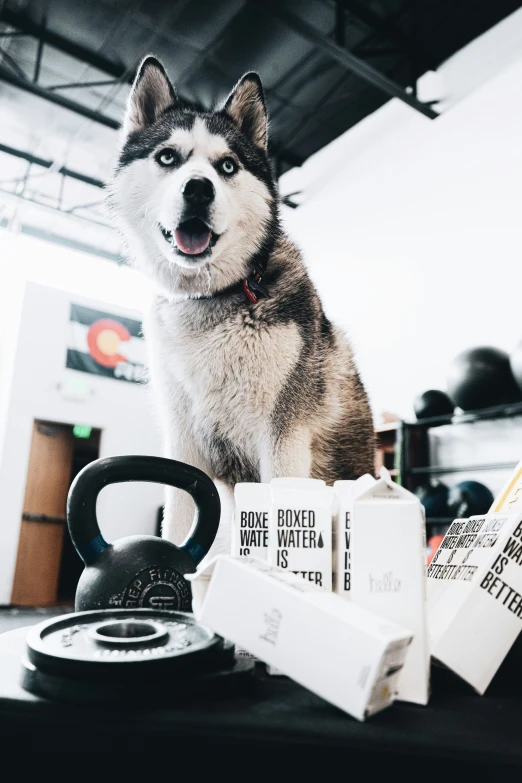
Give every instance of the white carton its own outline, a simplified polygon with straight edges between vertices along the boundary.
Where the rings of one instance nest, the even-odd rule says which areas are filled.
[[[522,507],[522,460],[516,467],[492,505],[490,511],[495,513],[512,511],[519,511]]]
[[[484,693],[522,628],[522,508],[517,512],[488,514],[454,522],[450,527],[428,569],[428,582],[437,581],[445,582],[445,588],[433,592],[430,584],[431,599],[428,608],[428,620],[432,655],[446,665],[474,687],[480,694]]]
[[[311,489],[326,487],[326,482],[322,479],[299,477],[276,477],[271,479],[270,486],[277,489],[292,489],[296,490]],[[280,676],[284,673],[271,666],[267,666],[267,673],[271,675]],[[308,571],[308,579],[311,575],[316,579],[316,572]],[[275,531],[275,525],[271,527]]]
[[[455,565],[460,565],[465,563],[469,547],[465,536],[461,536],[461,532],[469,520],[462,518],[458,518],[452,523],[446,532],[446,534],[432,560],[441,565],[445,565],[451,562]],[[451,583],[449,580],[440,578],[436,579],[427,577],[427,609],[428,615],[443,593]],[[458,536],[458,539],[453,539],[454,534]]]
[[[425,519],[421,504],[414,495],[391,480],[387,472],[383,471],[379,480],[373,483],[361,482],[362,489],[351,498],[351,582],[349,596],[353,602],[409,629],[415,637],[400,682],[397,699],[424,705],[428,703],[429,695],[430,652],[426,616],[426,552]],[[340,583],[341,594],[346,596],[344,577]]]
[[[202,585],[209,585],[204,596],[197,586],[201,574],[190,577],[194,587],[193,607],[197,618],[213,630],[289,676],[315,693],[361,721],[392,704],[411,637],[409,631],[333,594],[317,588],[291,573],[251,558],[236,558],[222,555],[217,558],[209,583],[203,580]]]
[[[349,598],[351,587],[351,523],[353,498],[360,492],[375,483],[375,479],[370,474],[366,474],[355,481],[351,480],[339,480],[334,483],[335,500],[334,505],[333,536],[333,580],[335,592],[342,597]]]
[[[282,487],[300,489],[314,487],[326,487],[326,482],[321,479],[298,477],[277,477],[271,479],[270,484],[273,487]]]
[[[237,483],[234,490],[235,502],[234,521],[232,529],[232,554],[236,556],[251,556],[260,559],[267,559],[268,549],[269,517],[271,503],[271,490],[269,484],[255,483],[245,483]]]
[[[271,485],[272,499],[270,518],[268,562],[281,568],[287,569],[327,591],[332,589],[332,518],[334,491],[332,487],[304,485],[299,489],[280,483],[275,483]]]

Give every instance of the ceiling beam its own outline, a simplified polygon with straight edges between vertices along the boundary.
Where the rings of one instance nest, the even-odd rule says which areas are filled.
[[[346,37],[345,33],[346,23],[346,18],[344,4],[339,0],[334,0],[335,4],[335,27],[334,36],[335,42],[339,47],[344,47],[346,43]]]
[[[34,155],[28,152],[17,149],[4,144],[0,143],[0,153],[4,153],[27,161],[32,164],[49,169],[54,165],[53,161],[47,160]],[[99,188],[103,188],[105,184],[101,181],[65,167],[57,168],[57,173],[93,186]]]
[[[120,123],[116,120],[112,118],[75,101],[72,101],[66,97],[42,87],[27,79],[22,78],[3,66],[0,66],[0,80],[17,88],[23,90],[89,119],[114,130],[119,129]]]
[[[266,11],[312,43],[323,53],[353,73],[391,97],[396,97],[430,119],[435,119],[440,115],[428,104],[420,102],[414,95],[407,92],[398,84],[379,71],[366,61],[354,55],[337,44],[303,19],[282,5],[276,0],[249,0],[257,4],[262,11]]]
[[[89,119],[114,130],[120,129],[120,122],[98,111],[89,108],[58,93],[53,89],[44,88],[18,76],[0,64],[0,80],[18,88]],[[270,152],[274,157],[278,157],[292,167],[302,165],[303,159],[287,151],[271,148]]]
[[[131,69],[71,41],[41,25],[34,23],[23,14],[4,8],[0,16],[0,21],[14,27],[23,34],[33,37],[110,76],[124,84],[133,84],[136,69]],[[10,69],[0,65],[0,80],[100,124],[115,130],[119,129],[121,124],[113,118],[57,93],[58,85],[52,85],[52,89],[46,88],[13,73]],[[271,153],[292,167],[301,165],[304,160],[286,151],[272,148]],[[180,99],[197,110],[205,111],[204,107],[199,106],[180,95]],[[82,87],[81,83],[73,86]]]
[[[3,7],[0,21],[16,28],[20,31],[71,56],[76,59],[116,78],[123,78],[128,84],[133,82],[134,72],[126,77],[128,70],[124,64],[116,62],[58,34],[44,26],[33,22],[26,15]]]
[[[411,69],[413,78],[417,79],[422,73],[433,69],[433,64],[426,59],[422,51],[418,49],[413,39],[404,35],[397,27],[401,14],[386,18],[382,17],[374,12],[368,4],[362,0],[336,0],[336,2],[341,3],[353,18],[357,19],[378,36],[392,44],[397,54],[403,55]],[[363,45],[358,53],[365,57],[370,56],[370,51]]]
[[[137,62],[131,67],[126,66],[78,44],[50,30],[46,27],[35,23],[23,14],[5,8],[0,15],[0,21],[16,28],[24,34],[35,38],[38,42],[46,44],[112,77],[123,84],[133,84],[138,64]],[[180,95],[182,101],[204,111],[204,108],[195,104]],[[58,85],[53,85],[53,90],[57,89]],[[81,83],[73,86],[82,87]],[[104,121],[100,124],[109,124]]]

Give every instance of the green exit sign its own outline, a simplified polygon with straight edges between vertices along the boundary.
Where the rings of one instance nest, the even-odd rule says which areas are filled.
[[[79,438],[86,439],[90,437],[92,431],[92,427],[87,425],[77,424],[73,426],[73,433],[74,437]]]

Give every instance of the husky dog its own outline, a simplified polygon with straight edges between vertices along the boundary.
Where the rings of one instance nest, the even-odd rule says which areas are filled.
[[[220,109],[204,113],[181,103],[161,63],[150,55],[141,64],[128,102],[119,157],[110,186],[110,201],[132,263],[155,281],[158,293],[143,329],[148,342],[150,375],[162,418],[167,456],[194,465],[232,489],[236,482],[266,482],[277,476],[318,477],[330,482],[374,472],[374,436],[369,402],[346,339],[327,319],[297,248],[281,231],[277,188],[267,154],[267,116],[260,76],[249,72],[240,80]],[[174,489],[166,500],[164,536],[176,542],[185,536],[192,522],[193,506],[188,494]]]

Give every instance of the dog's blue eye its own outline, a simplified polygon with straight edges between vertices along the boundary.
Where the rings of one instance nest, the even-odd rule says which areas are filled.
[[[172,167],[176,163],[178,158],[177,154],[174,150],[170,149],[165,149],[158,153],[156,157],[157,162],[164,167]]]
[[[234,161],[230,158],[225,158],[220,164],[221,170],[224,174],[229,176],[233,174],[237,171],[237,167]]]

